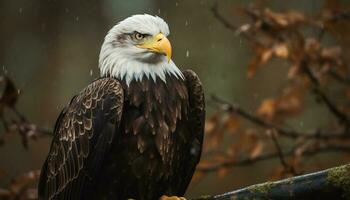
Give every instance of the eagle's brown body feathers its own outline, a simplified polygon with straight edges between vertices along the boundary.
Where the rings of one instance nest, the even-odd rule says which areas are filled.
[[[203,137],[205,112],[204,105],[204,97],[200,81],[193,71],[184,71],[185,81],[172,75],[166,75],[166,83],[159,79],[155,81],[145,78],[141,81],[132,81],[129,86],[125,82],[111,78],[104,78],[97,80],[91,84],[72,100],[70,104],[61,114],[56,124],[54,138],[49,155],[43,168],[39,186],[39,195],[41,199],[123,199],[132,198],[140,200],[156,199],[163,195],[183,195],[191,179],[200,157]]]

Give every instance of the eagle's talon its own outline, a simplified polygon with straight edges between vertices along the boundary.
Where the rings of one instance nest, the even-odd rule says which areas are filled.
[[[159,200],[185,200],[187,199],[183,197],[173,196],[168,196],[165,195],[161,196]]]

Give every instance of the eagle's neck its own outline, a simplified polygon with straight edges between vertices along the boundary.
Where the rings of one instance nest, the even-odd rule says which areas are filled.
[[[182,73],[172,60],[168,62],[166,58],[162,56],[157,59],[153,61],[140,59],[140,60],[134,58],[129,55],[129,56],[112,52],[109,54],[103,54],[109,56],[100,56],[100,60],[99,67],[101,72],[101,76],[108,76],[116,78],[120,80],[124,80],[128,85],[133,81],[141,82],[144,78],[151,79],[155,82],[159,79],[164,82],[166,82],[166,76],[169,75],[174,76],[179,79],[185,79]]]

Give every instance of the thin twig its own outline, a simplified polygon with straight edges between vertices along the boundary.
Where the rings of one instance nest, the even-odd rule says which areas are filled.
[[[276,136],[276,132],[273,130],[270,131],[268,135],[270,136],[273,142],[275,147],[278,154],[278,155],[280,162],[284,168],[286,172],[288,172],[292,174],[292,175],[296,175],[297,174],[295,168],[291,165],[288,164],[286,160],[281,147]]]
[[[297,138],[314,139],[320,139],[324,140],[335,139],[340,139],[349,137],[348,135],[343,133],[344,132],[338,133],[330,133],[326,134],[319,131],[315,131],[312,133],[303,133],[291,130],[287,130],[282,127],[279,126],[266,121],[257,116],[254,115],[243,109],[239,106],[237,104],[231,103],[228,102],[214,95],[211,95],[211,100],[220,104],[223,109],[228,112],[233,112],[237,114],[245,119],[258,125],[264,128],[277,130],[276,131],[282,136],[287,137],[295,139]]]
[[[280,157],[278,152],[268,152],[270,153],[265,153],[253,158],[249,157],[239,159],[235,159],[229,160],[211,165],[212,166],[202,166],[204,167],[198,166],[197,169],[198,171],[206,173],[210,172],[214,172],[224,167],[234,167],[250,165],[258,162],[272,159]],[[303,152],[303,156],[311,156],[324,153],[333,152],[350,152],[350,146],[348,145],[343,145],[334,144],[330,145],[326,145],[306,150]],[[283,151],[283,155],[288,157],[294,155],[296,147],[286,151]]]
[[[232,24],[220,14],[218,7],[218,3],[216,1],[211,8],[213,15],[218,21],[222,23],[223,26],[229,29],[235,33],[235,35],[240,35],[244,37],[249,40],[250,39],[255,39],[245,31],[245,28],[242,28],[243,26],[239,28],[235,26]],[[259,43],[258,41],[255,42]]]
[[[350,122],[347,116],[338,109],[337,107],[330,99],[320,88],[320,84],[316,76],[312,73],[311,69],[307,66],[307,63],[304,58],[301,62],[301,65],[303,70],[310,80],[313,86],[313,90],[314,94],[320,98],[325,104],[329,111],[338,119],[340,123],[346,124],[346,126],[349,126]]]
[[[238,28],[233,25],[222,16],[219,12],[218,8],[218,4],[216,1],[213,6],[212,5],[211,10],[215,18],[219,21],[227,28],[235,32],[237,29]]]

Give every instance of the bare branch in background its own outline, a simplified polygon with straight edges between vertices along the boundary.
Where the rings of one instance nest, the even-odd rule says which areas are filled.
[[[256,111],[249,111],[245,109],[238,103],[231,103],[214,94],[209,101],[217,111],[206,121],[206,131],[207,137],[204,150],[205,157],[198,166],[198,173],[217,172],[219,175],[233,167],[248,165],[261,161],[273,159],[278,159],[283,169],[280,176],[299,174],[305,170],[301,164],[304,157],[330,152],[349,155],[350,137],[349,131],[350,121],[350,91],[348,63],[344,56],[345,52],[344,45],[334,33],[338,27],[338,23],[350,25],[349,16],[350,11],[342,10],[340,5],[335,8],[328,6],[323,7],[318,14],[311,16],[300,11],[295,10],[276,12],[254,3],[240,9],[240,14],[250,21],[239,25],[234,25],[220,13],[219,6],[216,2],[211,9],[214,18],[225,27],[232,31],[233,36],[239,36],[245,39],[252,51],[253,55],[247,67],[247,76],[250,80],[274,58],[289,65],[289,70],[285,75],[287,82],[279,93],[273,97],[267,97],[258,104]],[[326,108],[333,117],[329,122],[321,127],[315,127],[307,131],[303,131],[287,125],[287,120],[292,117],[301,116],[306,109],[304,101],[307,94],[315,95],[315,104]],[[336,96],[327,90],[335,84],[340,84],[343,91]],[[233,142],[224,150],[217,151],[219,145],[224,138]],[[322,40],[325,36],[334,37],[339,44],[328,45]],[[305,29],[315,30],[315,35],[305,34]],[[335,119],[339,123],[333,123]]]
[[[39,177],[40,173],[39,169],[34,171],[31,171],[24,174],[12,180],[11,183],[7,189],[1,188],[0,189],[0,199],[3,200],[33,200],[38,198],[37,192],[37,188],[32,188],[32,185],[35,185],[36,182]]]
[[[2,123],[5,131],[0,138],[0,143],[2,146],[5,142],[5,138],[8,134],[17,133],[20,135],[22,142],[23,146],[27,149],[29,140],[39,138],[37,137],[50,136],[51,134],[51,130],[46,128],[38,127],[37,125],[30,123],[27,119],[22,113],[17,110],[16,105],[18,98],[20,94],[20,90],[16,87],[13,81],[9,77],[2,75],[4,76],[0,76],[0,86],[3,86],[3,91],[0,98],[0,120]]]
[[[28,144],[29,140],[34,140],[40,137],[44,137],[51,136],[51,130],[45,128],[39,127],[35,124],[31,123],[27,119],[21,112],[17,110],[16,105],[20,94],[20,90],[16,87],[13,81],[9,77],[2,75],[4,76],[0,76],[0,85],[3,89],[0,98],[0,120],[4,128],[4,132],[0,134],[0,146],[5,144],[7,140],[7,136],[16,133],[20,135],[21,141],[24,147],[28,150]],[[26,200],[37,199],[37,190],[35,186],[40,173],[40,170],[34,170],[21,175],[19,177],[13,178],[10,184],[7,188],[0,188],[0,200]]]
[[[293,165],[289,165],[287,162],[281,147],[278,141],[277,134],[274,130],[268,130],[268,134],[271,138],[276,149],[280,162],[284,168],[285,172],[290,173],[293,175],[295,175],[297,174],[295,169]]]

